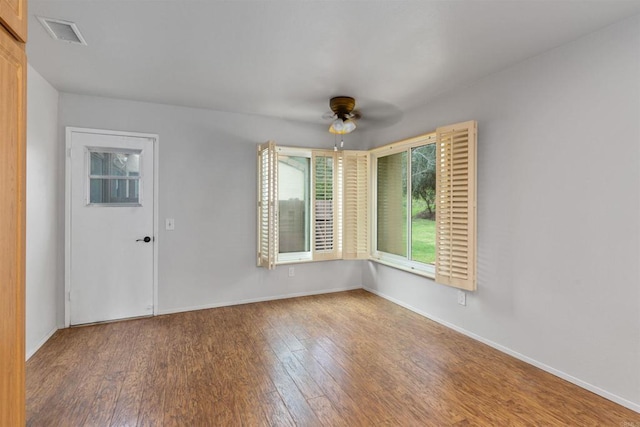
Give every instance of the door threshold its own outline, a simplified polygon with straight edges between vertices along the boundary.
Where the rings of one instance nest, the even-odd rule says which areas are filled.
[[[125,318],[109,320],[102,321],[89,323],[78,324],[74,325],[70,325],[69,328],[77,328],[82,327],[99,325],[113,323],[122,322],[141,319],[154,317],[152,316],[154,315],[144,315],[140,316]]]

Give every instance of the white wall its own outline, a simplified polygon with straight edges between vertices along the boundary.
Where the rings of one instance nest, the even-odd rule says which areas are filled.
[[[271,272],[256,266],[256,144],[271,139],[282,145],[333,148],[333,139],[324,126],[297,125],[283,120],[181,107],[61,93],[60,98],[59,140],[64,141],[64,126],[71,126],[155,133],[159,134],[159,213],[161,228],[158,238],[159,254],[159,312],[164,313],[248,301],[361,287],[361,267],[359,262],[337,261],[295,265],[295,277],[288,277],[288,266],[282,266]],[[164,218],[175,218],[175,231],[164,231]]]
[[[26,354],[28,359],[57,329],[57,309],[62,296],[58,291],[63,282],[62,259],[59,249],[62,236],[59,227],[59,219],[58,200],[60,184],[59,150],[58,139],[58,92],[36,71],[29,65],[27,71],[27,195],[26,276]]]
[[[640,19],[635,17],[529,60],[447,95],[408,115],[395,127],[367,136],[366,143],[375,146],[435,129],[439,126],[472,119],[478,120],[478,291],[468,295],[466,308],[456,304],[456,290],[417,276],[374,263],[367,263],[363,270],[363,286],[487,341],[631,408],[640,411]]]

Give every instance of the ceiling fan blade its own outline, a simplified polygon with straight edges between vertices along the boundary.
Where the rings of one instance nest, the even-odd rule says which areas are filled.
[[[368,99],[362,99],[359,103],[359,111],[362,111],[361,119],[358,123],[358,126],[364,129],[383,128],[397,123],[402,119],[403,113],[399,108],[392,104],[387,102]],[[358,111],[354,111],[354,113],[359,113]]]

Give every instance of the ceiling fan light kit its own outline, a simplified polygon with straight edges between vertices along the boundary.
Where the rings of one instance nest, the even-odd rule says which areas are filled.
[[[329,132],[335,134],[344,135],[342,134],[347,134],[355,130],[356,126],[355,122],[351,119],[343,120],[345,119],[338,118],[333,122],[329,128]]]
[[[329,132],[335,134],[342,135],[347,134],[356,129],[356,124],[354,119],[358,117],[358,115],[353,113],[355,106],[355,100],[353,97],[341,96],[330,98],[330,107],[336,118],[329,127]]]

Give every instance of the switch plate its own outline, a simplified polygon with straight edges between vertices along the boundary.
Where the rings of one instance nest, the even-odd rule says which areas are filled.
[[[288,276],[290,277],[294,277],[295,275],[295,268],[293,267],[289,267],[288,272]]]
[[[174,230],[175,228],[175,223],[173,218],[166,218],[165,221],[165,229],[168,230]]]
[[[465,306],[466,306],[466,294],[464,291],[460,290],[458,290],[457,299],[458,304]]]

